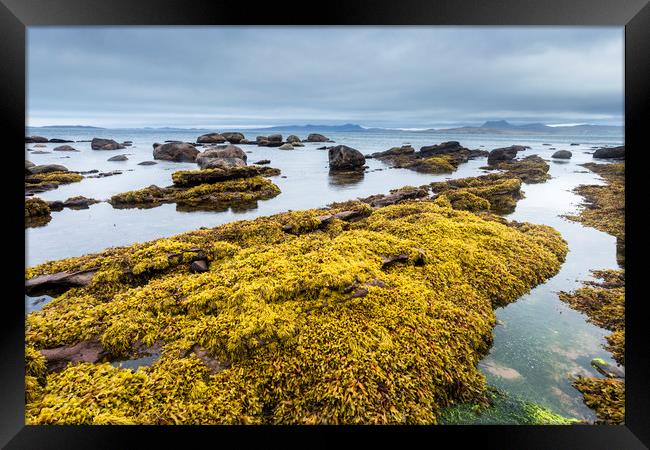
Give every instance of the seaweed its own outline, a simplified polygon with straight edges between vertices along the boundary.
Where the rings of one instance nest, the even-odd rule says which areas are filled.
[[[502,161],[492,165],[481,167],[484,170],[500,170],[505,172],[508,176],[520,178],[522,182],[531,184],[534,183],[543,183],[552,177],[548,173],[550,167],[542,158],[537,155],[531,155],[518,160]]]
[[[445,197],[451,204],[454,209],[461,209],[471,211],[490,211],[500,214],[506,214],[514,211],[517,202],[521,197],[521,180],[508,174],[490,174],[481,176],[457,179],[441,182],[430,183],[433,192]]]
[[[25,199],[25,227],[33,227],[42,226],[48,223],[51,219],[51,211],[48,203],[37,197],[31,197]]]
[[[606,378],[604,379],[578,376],[573,382],[573,386],[583,394],[585,404],[589,407],[595,410],[597,417],[596,423],[616,425],[624,424],[625,414],[625,384],[623,380]]]
[[[485,397],[485,379],[476,366],[490,348],[495,320],[493,309],[512,301],[557,272],[568,250],[560,235],[548,226],[499,222],[429,201],[413,201],[374,209],[361,202],[353,204],[357,212],[339,208],[291,212],[234,223],[80,257],[46,263],[26,270],[26,277],[92,267],[98,269],[89,286],[72,288],[26,318],[26,346],[41,350],[96,339],[116,358],[136,354],[138,346],[161,343],[161,357],[151,365],[133,370],[82,361],[50,374],[26,407],[28,424],[136,423],[141,424],[268,423],[437,423],[441,408],[459,402],[472,402]],[[201,256],[210,263],[208,272],[192,273],[188,262]]]

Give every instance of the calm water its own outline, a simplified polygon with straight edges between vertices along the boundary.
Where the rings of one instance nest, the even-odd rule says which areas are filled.
[[[586,322],[585,316],[566,307],[557,297],[557,292],[573,290],[585,279],[590,279],[590,269],[617,268],[615,237],[558,217],[576,211],[581,198],[570,192],[578,184],[602,184],[598,176],[577,165],[592,160],[590,146],[621,145],[622,138],[612,137],[483,135],[479,136],[441,135],[414,132],[375,131],[369,132],[325,133],[339,144],[346,144],[366,154],[409,143],[416,148],[455,139],[467,148],[486,150],[516,144],[532,146],[523,155],[536,154],[548,159],[555,150],[566,149],[574,152],[570,162],[549,162],[552,179],[542,184],[524,186],[525,197],[508,219],[547,224],[558,230],[569,244],[569,254],[559,274],[509,306],[496,310],[499,323],[494,331],[494,347],[480,365],[490,383],[568,416],[590,420],[594,418],[594,413],[583,405],[581,395],[571,387],[567,377],[576,373],[598,374],[589,364],[595,356],[614,364],[609,354],[601,348],[607,332]],[[420,185],[434,181],[480,175],[485,158],[468,162],[452,175],[426,175],[403,169],[389,169],[380,161],[368,159],[369,170],[360,181],[344,183],[328,175],[327,151],[316,149],[324,143],[306,143],[304,147],[288,151],[249,145],[239,146],[248,153],[248,163],[263,159],[271,160],[270,166],[280,168],[284,177],[271,178],[283,192],[276,198],[258,202],[258,208],[245,211],[205,212],[179,212],[173,204],[145,210],[136,209],[118,210],[105,203],[94,204],[88,210],[54,212],[48,226],[26,229],[26,264],[30,266],[50,260],[96,252],[108,247],[126,245],[172,235],[195,229],[292,210],[321,207],[333,202],[382,193],[407,185]],[[114,194],[155,184],[162,186],[170,185],[172,171],[198,168],[194,163],[159,162],[153,166],[138,166],[139,162],[152,160],[152,143],[168,140],[194,141],[203,131],[40,129],[27,133],[77,140],[101,137],[133,141],[133,147],[114,151],[92,151],[89,142],[68,144],[81,151],[34,155],[26,151],[26,158],[37,164],[63,164],[71,170],[124,171],[121,175],[96,179],[87,179],[38,195],[45,200],[63,200],[78,195],[104,200]],[[26,299],[26,311],[39,310],[49,299]],[[108,157],[126,153],[130,160],[123,162],[107,162]],[[270,132],[261,130],[244,130],[247,139]],[[59,144],[47,144],[45,149],[29,144],[25,148],[48,151]],[[287,130],[283,135],[294,134],[304,137],[304,132]],[[550,143],[553,150],[541,143]]]

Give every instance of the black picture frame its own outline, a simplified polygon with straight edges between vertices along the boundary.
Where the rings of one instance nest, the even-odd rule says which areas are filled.
[[[245,444],[250,437],[281,438],[284,446],[288,439],[304,439],[320,445],[348,440],[352,433],[388,442],[392,440],[404,444],[405,438],[418,437],[430,445],[440,443],[443,435],[457,446],[474,439],[483,448],[509,448],[636,449],[650,446],[649,392],[648,387],[650,361],[644,324],[647,319],[642,310],[645,298],[641,296],[643,232],[643,203],[635,201],[642,197],[644,159],[650,151],[643,142],[650,95],[650,6],[647,0],[505,0],[373,1],[349,0],[344,3],[267,2],[256,4],[241,1],[105,0],[0,0],[0,54],[2,82],[2,119],[4,151],[20,164],[18,149],[23,148],[25,124],[26,27],[56,25],[440,25],[612,25],[625,27],[625,140],[632,163],[626,166],[626,269],[627,275],[626,298],[626,424],[619,426],[571,426],[319,427],[177,427],[132,427],[24,426],[24,304],[19,298],[23,291],[24,267],[19,265],[19,256],[24,250],[25,232],[16,218],[21,214],[23,194],[18,171],[8,170],[5,187],[10,186],[8,217],[5,221],[5,250],[11,242],[24,247],[5,253],[4,284],[11,286],[11,294],[5,296],[0,330],[2,353],[0,360],[2,415],[0,423],[0,444],[8,448],[134,448],[137,440],[157,447],[156,442],[191,444],[219,432],[210,442],[220,446],[224,435]],[[318,441],[313,440],[313,433],[321,435]]]

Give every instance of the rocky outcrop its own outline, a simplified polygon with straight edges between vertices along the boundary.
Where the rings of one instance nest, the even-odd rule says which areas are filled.
[[[153,154],[154,159],[181,162],[194,162],[199,152],[192,144],[186,143],[167,143],[154,147]]]
[[[93,138],[91,142],[91,148],[94,150],[111,150],[122,149],[126,147],[111,139]]]
[[[362,170],[365,163],[365,158],[362,153],[355,149],[344,145],[339,145],[331,148],[328,151],[329,165],[330,171],[337,171]]]
[[[625,146],[620,146],[618,147],[612,147],[600,148],[593,153],[593,158],[612,159],[625,159]]]
[[[239,144],[243,139],[244,141],[245,137],[242,133],[236,132],[226,132],[221,134],[225,139],[225,140],[232,144]]]
[[[71,146],[67,145],[63,145],[54,148],[53,151],[73,152],[78,152],[80,151],[76,149]]]
[[[571,152],[567,150],[557,150],[552,156],[552,158],[561,159],[570,159],[572,156],[572,152]]]
[[[266,177],[275,176],[280,174],[280,170],[275,168],[263,167],[251,165],[252,166],[240,166],[225,168],[217,168],[202,170],[179,171],[172,174],[172,179],[175,186],[185,188],[187,187],[198,186],[202,184],[211,184],[229,180],[255,177],[256,176],[262,176]]]
[[[30,168],[35,167],[35,164],[29,161],[25,160],[25,174],[28,175],[32,173],[30,170]]]
[[[205,134],[198,137],[197,139],[197,143],[224,143],[226,142],[226,138],[222,135],[219,133],[208,133],[210,134]]]
[[[488,165],[492,165],[502,161],[507,161],[512,160],[516,157],[518,152],[525,150],[525,147],[516,145],[507,147],[495,149],[489,152],[488,159]]]

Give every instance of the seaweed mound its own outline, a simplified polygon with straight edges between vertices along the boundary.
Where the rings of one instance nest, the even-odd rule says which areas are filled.
[[[30,194],[47,191],[47,190],[56,189],[59,185],[72,183],[81,181],[84,177],[77,173],[62,171],[53,171],[49,172],[37,173],[30,174],[25,177],[25,190],[26,194]]]
[[[25,199],[25,227],[33,227],[45,225],[51,220],[51,211],[48,203],[39,198],[34,197]]]
[[[223,210],[229,207],[237,208],[256,207],[256,200],[269,199],[280,194],[280,190],[273,182],[263,177],[279,175],[280,171],[274,168],[255,166],[237,166],[239,167],[205,169],[201,170],[179,171],[172,174],[173,185],[163,188],[153,185],[142,189],[116,194],[108,201],[116,208],[149,208],[158,206],[164,203],[176,203],[178,208],[190,210]]]
[[[391,164],[397,168],[406,168],[420,172],[427,173],[451,173],[455,171],[459,165],[466,162],[470,159],[487,156],[488,152],[480,150],[470,150],[461,146],[456,140],[435,145],[422,147],[417,153],[410,145],[399,147],[394,147],[386,151],[372,154],[368,156]]]
[[[313,423],[436,423],[440,408],[456,401],[471,401],[485,394],[485,379],[476,366],[491,346],[495,307],[510,302],[557,272],[568,248],[557,232],[547,226],[498,222],[429,202],[414,202],[374,209],[358,201],[355,210],[308,210],[237,222],[91,255],[46,263],[27,270],[27,278],[59,272],[96,271],[86,286],[73,287],[26,318],[26,344],[31,356],[58,354],[59,361],[45,361],[49,374],[43,375],[43,360],[32,358],[35,373],[28,371],[27,422],[32,424]],[[135,357],[142,348],[159,345],[162,355],[151,365],[132,370],[112,366],[107,362]],[[100,350],[61,368],[61,358],[84,345]],[[208,270],[199,274],[190,269],[197,260],[203,261]]]
[[[501,170],[510,176],[519,178],[525,183],[543,183],[552,177],[548,174],[549,166],[543,159],[537,155],[531,155],[518,160],[512,160],[500,161],[488,166],[480,167],[484,170]]]
[[[431,183],[432,191],[447,199],[453,208],[471,211],[489,211],[499,214],[506,214],[514,211],[517,202],[521,197],[521,180],[508,174],[490,174],[481,176],[457,179]]]

